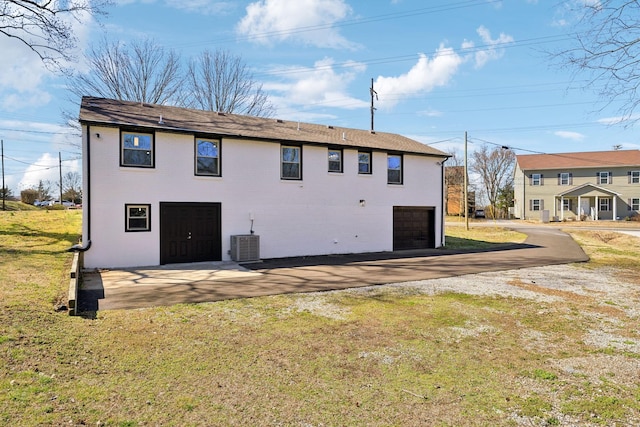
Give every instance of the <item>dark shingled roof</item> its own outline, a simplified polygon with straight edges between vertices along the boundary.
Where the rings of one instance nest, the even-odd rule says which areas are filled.
[[[79,119],[82,124],[95,125],[132,126],[158,130],[207,134],[221,136],[238,137],[283,142],[297,142],[409,153],[442,157],[449,157],[448,154],[409,138],[396,134],[330,126],[248,116],[166,106],[83,96]]]
[[[576,168],[611,167],[640,167],[640,150],[617,150],[613,151],[583,152],[568,153],[516,155],[518,164],[521,170],[563,169]]]

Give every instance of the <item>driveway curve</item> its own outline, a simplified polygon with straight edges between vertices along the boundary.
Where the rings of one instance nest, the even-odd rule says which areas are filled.
[[[128,309],[186,303],[211,302],[221,300],[291,293],[323,291],[430,279],[505,270],[588,261],[588,258],[580,246],[567,234],[555,228],[518,226],[517,230],[528,235],[523,244],[498,245],[490,250],[472,251],[457,251],[436,249],[405,252],[341,255],[266,260],[262,262],[240,266],[231,262],[213,263],[181,264],[156,267],[84,272],[83,285],[79,293],[78,309],[82,312],[115,309]]]

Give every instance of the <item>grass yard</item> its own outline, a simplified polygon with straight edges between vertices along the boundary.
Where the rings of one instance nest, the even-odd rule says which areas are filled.
[[[602,306],[596,297],[567,298],[560,301],[479,296],[451,293],[427,295],[396,287],[379,287],[368,291],[289,295],[136,310],[99,312],[94,319],[69,316],[54,309],[68,289],[67,271],[72,256],[64,250],[77,241],[82,213],[73,211],[35,211],[31,212],[0,212],[0,426],[49,426],[201,426],[224,425],[279,426],[459,426],[578,425],[624,425],[640,423],[640,382],[637,376],[621,376],[616,366],[639,366],[640,352],[632,345],[599,349],[584,340],[585,333],[597,328],[602,315],[614,316],[607,332],[624,335],[629,343],[640,342],[638,318],[626,315],[622,307],[611,304]],[[638,286],[640,248],[630,236],[605,238],[580,229],[575,235],[595,259],[592,269],[620,267]],[[518,241],[523,237],[494,230],[473,230],[457,237],[462,243]],[[595,377],[579,373],[594,360],[603,366],[601,374]],[[575,375],[560,370],[558,361],[575,361]]]

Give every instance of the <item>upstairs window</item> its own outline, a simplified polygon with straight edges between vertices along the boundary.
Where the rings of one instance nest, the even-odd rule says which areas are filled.
[[[611,184],[611,173],[609,172],[598,172],[598,184],[601,185]]]
[[[561,173],[559,174],[558,175],[558,185],[562,185],[564,186],[568,185],[572,185],[572,174],[570,173]]]
[[[372,164],[371,159],[372,155],[371,152],[367,152],[359,151],[358,154],[358,174],[372,174]]]
[[[195,171],[196,175],[213,176],[220,176],[220,142],[216,140],[196,139],[196,169]]]
[[[343,172],[343,153],[341,149],[331,149],[331,147],[328,151],[328,172],[341,173]]]
[[[301,146],[281,146],[281,179],[292,180],[302,180],[302,174]]]
[[[530,182],[532,186],[541,186],[543,182],[543,175],[541,174],[533,174],[532,173]]]
[[[121,137],[121,166],[142,167],[146,167],[150,168],[154,167],[154,135],[146,133],[126,132],[122,132]]]
[[[403,160],[401,155],[388,155],[388,184],[402,184],[403,182],[402,166]]]
[[[125,214],[126,220],[125,227],[125,231],[129,232],[142,231],[151,231],[150,214],[150,204],[125,204]]]
[[[630,171],[629,174],[629,183],[635,184],[639,184],[640,182],[640,171]]]

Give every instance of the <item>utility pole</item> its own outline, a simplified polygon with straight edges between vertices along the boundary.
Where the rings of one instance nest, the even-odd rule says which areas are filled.
[[[5,202],[6,198],[5,180],[4,169],[4,155],[3,140],[0,140],[0,155],[2,162],[2,211],[6,210]]]
[[[465,130],[464,139],[464,189],[463,187],[464,193],[465,221],[466,228],[467,232],[469,230],[468,205],[468,157],[467,144],[468,146],[467,139],[467,133]]]
[[[371,117],[371,128],[370,130],[373,134],[374,130],[374,112],[376,109],[374,106],[374,96],[375,94],[375,99],[378,100],[378,96],[376,91],[374,89],[374,80],[375,79],[371,78],[371,85],[370,89],[371,103],[370,109]]]
[[[60,197],[59,199],[61,206],[63,201],[62,196],[63,192],[62,177],[62,167],[61,154],[59,151],[59,179],[60,179],[59,183]]]

